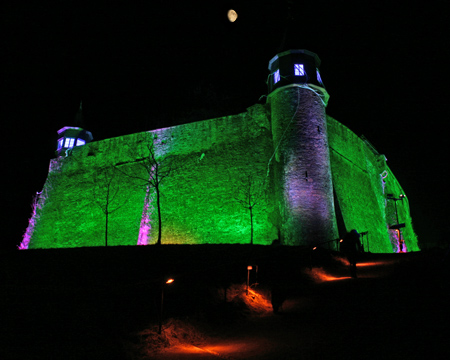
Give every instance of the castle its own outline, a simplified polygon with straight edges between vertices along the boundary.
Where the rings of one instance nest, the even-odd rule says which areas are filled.
[[[323,84],[319,70],[320,60],[316,54],[306,50],[289,50],[276,55],[269,63],[268,92],[266,105],[256,104],[243,113],[93,142],[91,133],[78,127],[64,127],[59,132],[57,157],[50,161],[49,173],[41,193],[36,196],[33,213],[21,244],[21,249],[160,244],[246,244],[269,245],[278,240],[282,245],[301,246],[325,246],[336,250],[339,238],[352,229],[360,231],[366,251],[387,253],[419,250],[410,215],[408,200],[386,161],[365,138],[359,137],[325,112],[329,96]]]

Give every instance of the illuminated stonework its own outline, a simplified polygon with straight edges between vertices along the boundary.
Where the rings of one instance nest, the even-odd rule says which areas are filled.
[[[273,92],[269,96],[269,101],[272,111],[272,129],[274,144],[276,144],[275,161],[276,182],[280,184],[281,191],[278,196],[281,218],[281,236],[284,244],[299,245],[306,242],[315,243],[322,243],[339,237],[336,223],[333,196],[325,107],[319,96],[311,90],[297,86],[286,86]],[[308,112],[303,111],[307,108]]]
[[[389,227],[395,217],[407,225],[402,230],[405,250],[418,251],[417,239],[412,226],[407,197],[394,209],[386,200],[386,194],[404,194],[403,190],[387,165],[385,155],[378,154],[368,141],[355,135],[351,130],[325,114],[328,97],[319,74],[320,61],[315,54],[300,49],[278,54],[270,63],[269,92],[267,104],[250,106],[245,113],[97,141],[78,146],[52,160],[44,190],[24,237],[21,248],[40,248],[104,246],[106,228],[108,246],[156,244],[160,227],[162,244],[198,244],[239,243],[246,244],[269,245],[278,238],[282,244],[305,246],[320,245],[333,248],[336,240],[351,228],[366,233],[371,252],[398,252],[397,236]],[[250,220],[249,209],[233,200],[249,176],[258,190],[258,205],[252,208]],[[100,190],[111,191],[101,197],[103,202],[114,202],[114,211],[106,215],[98,203]],[[153,183],[146,180],[158,168],[163,178],[156,189]],[[99,174],[115,167],[114,179],[99,180]],[[149,173],[143,165],[151,152],[156,158]]]
[[[139,232],[139,235],[137,245],[149,245],[149,237],[151,230],[151,215],[153,212],[152,201],[150,193],[151,190],[149,186],[147,186],[145,199],[144,200],[144,204]]]

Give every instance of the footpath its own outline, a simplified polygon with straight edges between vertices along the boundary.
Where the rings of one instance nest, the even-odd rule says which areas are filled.
[[[203,343],[194,345],[184,344],[171,347],[151,357],[156,360],[191,359],[255,359],[262,360],[277,359],[281,360],[306,359],[448,359],[450,355],[450,345],[448,333],[450,315],[449,306],[450,294],[449,259],[444,257],[444,253],[435,252],[403,254],[369,254],[358,264],[358,279],[351,279],[345,271],[331,273],[322,268],[313,268],[310,275],[316,280],[303,294],[286,299],[279,314],[269,313],[251,317],[220,330]]]

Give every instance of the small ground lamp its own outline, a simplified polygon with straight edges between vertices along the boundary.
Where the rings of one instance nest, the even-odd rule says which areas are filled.
[[[309,255],[310,265],[310,269],[312,269],[313,265],[313,251],[317,250],[317,246],[315,246],[310,250]]]
[[[250,271],[253,269],[251,265],[250,265],[248,266],[247,267],[247,280],[246,295],[248,295],[249,291],[248,292],[249,288],[249,283],[250,275]]]
[[[170,278],[162,282],[161,287],[161,297],[160,310],[159,325],[158,334],[161,334],[162,328],[163,311],[164,295],[164,288],[166,284],[170,284],[174,282],[174,278]]]

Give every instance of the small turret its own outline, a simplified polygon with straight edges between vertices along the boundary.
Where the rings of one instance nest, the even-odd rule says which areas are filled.
[[[300,84],[313,89],[318,92],[326,106],[329,96],[325,89],[320,75],[319,68],[321,62],[317,54],[307,50],[297,49],[293,49],[278,54],[271,59],[268,66],[270,73],[268,81],[268,92],[269,94],[278,89],[291,84]]]
[[[59,156],[65,156],[67,150],[72,148],[76,146],[81,146],[92,141],[93,139],[91,132],[85,130],[81,127],[74,127],[66,126],[58,130],[58,137],[56,155]],[[81,126],[83,117],[82,114],[82,102],[80,102],[80,106],[78,111],[75,117],[75,123]]]

